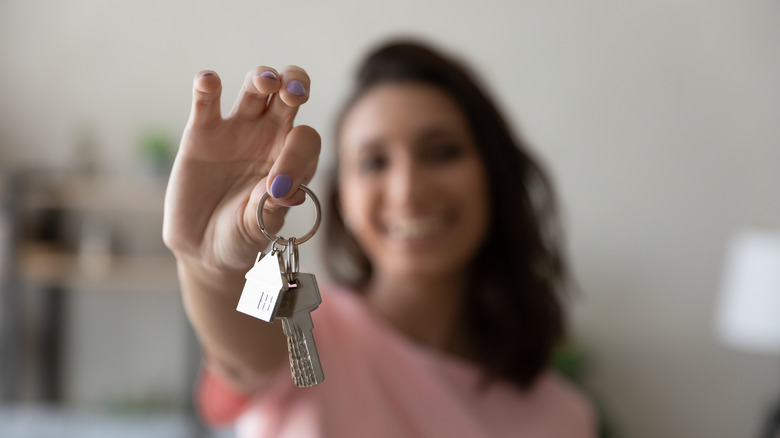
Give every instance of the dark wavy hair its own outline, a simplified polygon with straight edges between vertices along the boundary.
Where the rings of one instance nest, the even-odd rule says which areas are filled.
[[[403,40],[384,45],[371,52],[359,69],[354,91],[340,114],[337,129],[342,126],[343,118],[356,101],[375,85],[387,83],[416,82],[435,86],[454,98],[469,121],[488,179],[490,223],[486,240],[471,262],[468,288],[460,321],[464,326],[471,359],[483,365],[488,379],[503,378],[527,388],[549,365],[553,350],[563,338],[565,330],[564,314],[561,302],[561,292],[567,283],[553,188],[538,160],[534,158],[526,146],[515,138],[498,110],[465,66],[419,42]],[[372,276],[372,264],[346,228],[340,212],[338,194],[338,168],[330,176],[326,222],[325,263],[334,281],[360,292]]]

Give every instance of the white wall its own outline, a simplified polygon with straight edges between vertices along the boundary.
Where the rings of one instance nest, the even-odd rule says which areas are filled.
[[[592,356],[591,385],[600,393],[627,437],[739,437],[755,434],[765,407],[780,390],[778,359],[723,348],[711,331],[726,241],[734,231],[748,225],[780,229],[780,122],[780,3],[770,0],[729,1],[715,0],[521,2],[486,0],[469,2],[397,0],[389,3],[354,0],[312,1],[126,1],[73,0],[68,2],[5,0],[0,5],[0,170],[34,163],[60,167],[73,161],[76,130],[84,123],[92,124],[102,145],[100,161],[109,172],[137,172],[136,140],[140,129],[159,124],[178,134],[185,122],[189,106],[191,79],[199,69],[214,69],[223,76],[227,112],[246,71],[259,64],[304,66],[313,78],[312,97],[298,119],[319,128],[325,139],[324,163],[330,159],[330,121],[348,85],[353,66],[364,50],[386,36],[407,33],[428,37],[471,61],[518,127],[546,159],[557,180],[563,199],[573,261],[583,292],[576,300],[576,333]],[[318,269],[313,245],[303,249],[304,263]]]

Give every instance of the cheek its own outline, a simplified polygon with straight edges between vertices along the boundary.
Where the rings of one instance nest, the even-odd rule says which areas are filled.
[[[463,163],[448,170],[445,177],[448,181],[448,185],[453,188],[465,198],[469,200],[476,205],[486,204],[489,197],[487,176],[479,160],[474,158]]]
[[[370,196],[370,192],[362,188],[356,188],[352,187],[341,191],[341,211],[346,229],[366,256],[373,260],[378,252],[382,252],[379,248],[381,239],[379,232],[372,222],[372,211],[375,211],[374,202],[375,196]]]
[[[339,189],[341,214],[349,230],[353,232],[365,228],[367,222],[369,217],[371,205],[371,198],[368,194],[365,185],[353,177],[347,176],[342,177]]]
[[[488,225],[491,208],[491,203],[487,177],[481,164],[473,164],[467,168],[462,170],[458,177],[459,191],[462,197],[462,201],[467,207],[464,209],[469,217],[469,221],[473,227],[478,228],[473,231],[483,234]]]

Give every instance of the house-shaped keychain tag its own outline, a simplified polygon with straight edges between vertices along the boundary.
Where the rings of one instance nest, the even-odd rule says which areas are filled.
[[[246,282],[237,305],[236,310],[267,322],[272,322],[276,315],[282,295],[286,289],[282,277],[283,263],[280,252],[273,251],[268,254],[259,253],[255,265],[245,274]]]

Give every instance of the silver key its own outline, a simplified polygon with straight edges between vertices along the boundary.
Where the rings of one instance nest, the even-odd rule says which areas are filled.
[[[281,318],[284,332],[287,337],[288,348],[292,378],[297,387],[310,387],[323,382],[324,375],[312,332],[313,324],[310,313],[318,307],[321,302],[321,298],[315,276],[308,273],[297,273],[297,286],[292,286],[285,292],[277,313],[277,318]]]

